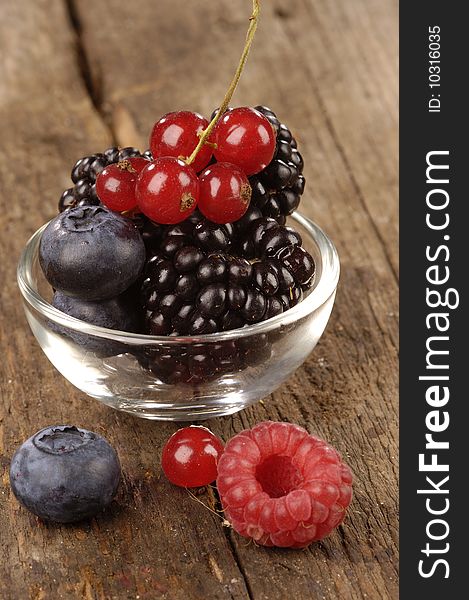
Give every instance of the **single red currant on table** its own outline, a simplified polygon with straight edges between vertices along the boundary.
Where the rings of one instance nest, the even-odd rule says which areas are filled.
[[[150,138],[150,149],[154,159],[169,156],[177,158],[188,158],[192,153],[196,147],[199,141],[201,132],[206,129],[209,123],[204,117],[197,113],[186,111],[168,113],[155,123]],[[212,154],[212,150],[210,146],[204,145],[198,153],[192,165],[193,169],[199,173],[210,161]]]
[[[218,162],[227,162],[238,166],[246,175],[250,176],[263,170],[272,160],[276,146],[276,136],[272,126],[265,116],[255,109],[247,107],[242,107],[227,111],[216,125],[213,136],[216,146],[213,153]]]
[[[205,427],[197,426],[189,426],[181,429],[174,433],[165,444],[162,454],[162,467],[165,474],[171,483],[186,488],[207,486],[217,478],[217,463],[224,450],[221,440]]]
[[[200,176],[200,195],[198,207],[202,214],[213,222],[221,224],[230,223],[238,220],[245,214],[250,202],[252,191],[248,178],[237,166],[227,163],[216,163],[206,168]]]
[[[110,209],[119,212],[131,210],[136,207],[137,204],[135,191],[137,178],[140,173],[150,162],[142,157],[133,157],[108,166],[98,175],[96,182],[96,191],[100,201]]]
[[[305,429],[293,424],[267,421],[258,424],[250,430],[242,431],[228,442],[218,465],[217,486],[226,517],[240,535],[254,539],[259,545],[285,547],[304,547],[314,541],[321,540],[343,521],[352,497],[352,475],[347,465],[343,463],[338,452],[324,441],[309,434]]]
[[[192,167],[173,157],[163,157],[151,162],[143,169],[138,178],[136,188],[137,204],[141,211],[151,220],[160,224],[175,224],[185,220],[195,209],[199,198],[199,180]]]

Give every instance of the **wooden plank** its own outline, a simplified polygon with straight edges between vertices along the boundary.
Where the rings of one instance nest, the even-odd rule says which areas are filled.
[[[106,409],[72,389],[47,363],[29,336],[15,296],[13,260],[0,266],[2,281],[9,281],[2,291],[1,340],[8,340],[1,384],[5,407],[0,414],[0,454],[4,468],[0,520],[8,523],[0,566],[0,577],[18,597],[151,598],[279,598],[384,599],[397,597],[397,556],[396,253],[395,166],[396,76],[393,53],[396,35],[394,2],[330,0],[305,1],[289,4],[277,0],[263,3],[263,17],[252,54],[235,99],[235,104],[270,104],[294,130],[305,158],[308,186],[302,209],[328,231],[338,246],[343,268],[336,308],[323,340],[302,368],[273,397],[233,417],[206,423],[226,439],[239,430],[267,418],[295,421],[330,440],[341,450],[356,473],[355,499],[347,522],[326,541],[302,552],[260,549],[223,528],[219,520],[183,492],[171,488],[162,476],[157,462],[163,441],[177,426],[148,423]],[[72,5],[99,115],[93,109],[78,71],[71,33],[62,5],[44,1],[33,4],[20,31],[18,10],[11,6],[8,30],[19,36],[9,43],[17,49],[8,64],[11,100],[2,108],[7,134],[1,162],[0,201],[12,198],[0,214],[6,234],[3,255],[16,256],[26,235],[54,212],[56,194],[64,187],[69,166],[78,155],[103,148],[109,137],[103,121],[121,143],[142,145],[154,120],[171,109],[186,108],[209,114],[223,95],[242,46],[249,3],[166,0],[136,5],[120,0],[74,0]],[[103,432],[115,444],[124,463],[125,481],[114,509],[87,527],[45,527],[24,513],[9,495],[6,471],[9,455],[17,443],[37,428],[62,418]],[[17,155],[18,144],[23,144],[23,154],[45,156],[44,162],[6,167]],[[35,99],[31,106],[12,109],[27,91]],[[43,203],[31,203],[29,198],[46,197]]]
[[[330,231],[342,257],[343,275],[333,319],[319,347],[298,373],[265,403],[211,426],[227,437],[264,417],[296,421],[331,440],[344,452],[357,474],[356,498],[348,524],[326,541],[302,553],[259,549],[232,535],[233,549],[254,598],[285,598],[293,592],[300,597],[343,598],[385,598],[397,596],[396,389],[396,238],[396,71],[394,61],[396,26],[395,4],[364,0],[358,5],[340,0],[332,2],[264,3],[264,15],[250,61],[233,102],[238,105],[264,103],[272,106],[291,125],[304,152],[309,189],[301,209]],[[119,139],[121,134],[118,113],[132,121],[144,140],[154,120],[166,111],[187,108],[209,114],[221,98],[243,40],[248,3],[219,2],[208,7],[206,2],[159,1],[136,12],[123,2],[114,12],[127,24],[125,35],[133,43],[128,57],[129,43],[109,44],[109,35],[96,25],[108,11],[104,2],[91,18],[91,0],[77,0],[77,10],[83,29],[83,39],[93,78],[102,91],[102,111]]]
[[[78,68],[76,41],[64,4],[57,0],[26,1],[6,6],[2,9],[0,123],[3,138],[0,147],[1,290],[0,335],[2,354],[0,368],[0,521],[2,528],[0,548],[0,599],[5,600],[53,600],[65,598],[107,599],[148,598],[246,598],[246,585],[230,550],[228,541],[220,531],[219,519],[181,490],[176,490],[161,476],[159,457],[163,440],[173,431],[174,426],[153,424],[118,414],[79,393],[60,376],[47,361],[29,331],[19,300],[15,276],[16,261],[25,242],[37,227],[55,214],[59,194],[68,185],[69,171],[78,156],[105,148],[111,142],[109,132],[93,107]],[[19,506],[10,491],[8,476],[9,459],[17,446],[39,428],[57,422],[75,423],[106,435],[116,448],[122,461],[124,477],[118,498],[109,511],[86,525],[58,526],[43,524]]]

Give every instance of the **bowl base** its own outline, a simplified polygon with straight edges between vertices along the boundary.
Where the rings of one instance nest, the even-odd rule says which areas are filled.
[[[219,403],[215,405],[191,404],[172,406],[166,404],[162,404],[149,402],[140,402],[136,400],[123,401],[116,398],[107,398],[93,396],[103,403],[110,407],[133,415],[140,418],[158,421],[170,421],[179,422],[198,421],[231,415],[240,411],[256,403],[258,399],[253,399],[249,401],[237,402],[229,402]]]

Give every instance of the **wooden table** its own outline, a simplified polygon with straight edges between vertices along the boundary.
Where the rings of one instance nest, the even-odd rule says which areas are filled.
[[[397,599],[397,190],[397,0],[264,0],[261,24],[250,59],[235,98],[235,105],[269,104],[293,130],[306,160],[307,189],[301,209],[316,220],[336,242],[343,267],[336,305],[325,335],[306,363],[273,396],[233,417],[210,421],[209,426],[225,439],[263,419],[295,421],[329,440],[342,452],[356,474],[355,498],[346,522],[329,538],[303,551],[263,549],[239,537],[185,491],[171,486],[162,475],[159,460],[162,444],[178,425],[144,421],[112,410],[78,392],[53,369],[28,330],[15,280],[15,266],[23,244],[36,228],[54,215],[61,191],[69,186],[69,170],[78,157],[104,149],[113,142],[145,148],[150,125],[166,111],[184,108],[210,114],[223,95],[240,53],[251,5],[249,1],[165,0],[146,2],[75,0],[20,0],[1,3],[0,38],[0,218],[1,230],[0,393],[0,596],[1,600],[112,599],[342,599]],[[68,527],[42,523],[18,505],[9,488],[8,464],[15,447],[40,427],[57,422],[74,423],[105,434],[120,454],[125,478],[112,509],[90,522]],[[198,498],[210,505],[210,493]]]

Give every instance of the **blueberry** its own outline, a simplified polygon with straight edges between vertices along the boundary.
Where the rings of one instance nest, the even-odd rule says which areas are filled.
[[[39,252],[40,263],[45,276],[52,287],[68,295],[90,301],[101,300],[116,297],[133,284],[139,276],[145,260],[145,246],[137,229],[131,221],[101,206],[83,206],[69,209],[60,214],[48,224],[42,235]]]
[[[51,304],[61,312],[96,326],[128,332],[139,332],[142,327],[140,311],[135,300],[127,292],[116,298],[102,301],[85,301],[80,299],[69,297],[60,292],[56,291],[53,297]],[[57,333],[72,339],[76,344],[89,352],[93,352],[102,356],[114,356],[127,352],[124,344],[111,340],[82,333],[62,326],[56,323],[50,322],[51,329]]]
[[[54,307],[68,315],[97,326],[117,330],[131,332],[138,332],[140,327],[139,316],[131,300],[126,294],[110,299],[102,301],[87,301],[77,298],[72,298],[56,290],[51,303]]]
[[[74,522],[92,517],[110,504],[117,490],[121,472],[119,460],[115,451],[105,439],[97,434],[77,427],[60,425],[42,429],[21,445],[12,458],[10,469],[11,488],[17,499],[29,510],[42,519],[64,523]]]

